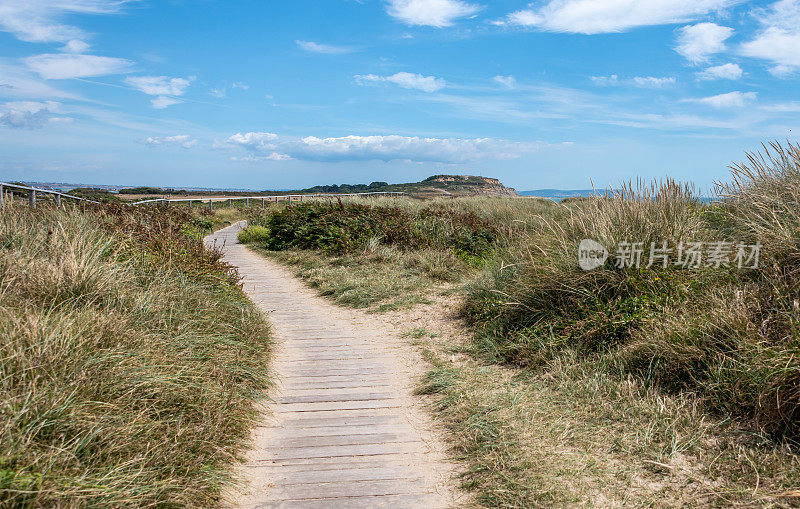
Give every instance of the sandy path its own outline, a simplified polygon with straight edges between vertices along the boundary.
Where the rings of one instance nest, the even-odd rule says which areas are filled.
[[[225,260],[239,268],[247,295],[269,316],[277,343],[272,368],[277,385],[264,412],[262,424],[254,431],[254,445],[241,472],[249,484],[246,492],[229,496],[232,507],[360,508],[364,507],[431,508],[451,506],[455,501],[449,484],[453,467],[445,460],[444,447],[437,439],[430,420],[420,407],[420,400],[412,395],[413,379],[424,370],[417,354],[392,323],[359,311],[339,308],[319,297],[282,266],[255,253],[235,241],[240,223],[206,237],[206,242],[224,251]]]

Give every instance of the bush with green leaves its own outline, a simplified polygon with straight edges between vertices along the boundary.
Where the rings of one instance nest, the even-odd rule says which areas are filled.
[[[250,225],[239,232],[238,237],[239,242],[244,244],[253,243],[263,243],[267,242],[270,236],[270,230],[265,227],[257,225]]]
[[[377,238],[381,244],[392,245],[400,249],[411,250],[434,248],[449,249],[466,258],[472,257],[480,259],[490,254],[497,231],[492,224],[473,213],[446,209],[425,208],[417,211],[394,207],[348,203],[333,204],[317,203],[306,203],[278,210],[269,211],[265,214],[251,218],[250,224],[265,227],[270,231],[264,246],[272,250],[282,250],[290,248],[313,249],[335,254],[351,253],[362,249],[373,239]]]

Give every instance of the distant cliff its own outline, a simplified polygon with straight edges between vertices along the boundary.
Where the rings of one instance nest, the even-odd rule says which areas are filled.
[[[504,186],[498,179],[471,175],[446,175],[442,174],[429,177],[419,183],[395,184],[387,186],[390,190],[403,191],[413,195],[429,197],[438,196],[473,196],[477,195],[494,196],[519,196],[515,189]]]

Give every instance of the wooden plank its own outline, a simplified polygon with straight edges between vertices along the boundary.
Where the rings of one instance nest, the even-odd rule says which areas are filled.
[[[418,445],[414,448],[415,443],[408,443],[404,442],[398,443],[388,442],[390,443],[331,446],[289,448],[278,448],[269,452],[269,459],[273,460],[290,459],[324,458],[341,457],[385,455],[383,454],[417,451],[422,450],[422,446]]]
[[[373,444],[396,443],[421,443],[418,438],[408,433],[379,433],[355,435],[350,435],[343,431],[344,435],[312,436],[306,437],[286,438],[281,441],[281,445],[286,448],[294,448],[357,445]]]
[[[353,368],[326,368],[321,366],[317,368],[302,368],[292,369],[290,364],[286,370],[285,374],[290,376],[311,377],[324,377],[339,376],[358,375],[381,374],[389,374],[388,370],[382,367],[368,366],[364,366]]]
[[[391,414],[352,414],[348,415],[343,413],[338,415],[326,414],[319,415],[305,414],[298,414],[294,416],[283,416],[283,423],[287,428],[302,429],[306,429],[336,426],[367,426],[389,424],[406,424],[399,416]]]
[[[412,480],[416,480],[422,478],[418,475],[413,473],[402,467],[380,466],[370,466],[358,468],[343,468],[315,470],[291,471],[282,468],[264,467],[272,479],[274,484],[280,486],[304,484],[311,484],[352,481]]]
[[[352,435],[372,434],[381,433],[403,433],[408,431],[408,426],[404,423],[391,424],[353,425],[330,426],[303,428],[283,428],[280,435],[284,438],[292,438],[308,436],[336,436],[345,433]]]
[[[291,384],[287,383],[285,388],[289,389],[302,387],[307,388],[311,387],[326,388],[335,388],[337,383],[344,387],[364,387],[376,385],[386,384],[387,380],[374,374],[348,374],[346,375],[330,376],[326,375],[315,377],[299,377],[292,380]]]
[[[382,389],[376,389],[372,387],[357,387],[337,388],[324,386],[311,388],[299,388],[283,387],[275,392],[275,398],[291,396],[324,395],[337,394],[347,395],[352,394],[360,394],[372,392],[384,392],[388,390],[392,390],[392,386],[388,384],[384,384]]]
[[[392,393],[382,392],[367,392],[365,393],[350,393],[346,394],[340,393],[335,393],[311,395],[283,396],[274,399],[277,404],[299,403],[310,403],[333,402],[355,401],[382,400],[395,399],[396,395]]]
[[[361,401],[341,401],[310,403],[285,403],[276,405],[275,410],[273,410],[277,413],[296,412],[301,413],[329,411],[356,410],[371,409],[398,408],[402,406],[398,399],[388,399]]]
[[[419,451],[393,451],[375,455],[355,456],[276,459],[269,459],[257,460],[252,464],[279,469],[313,470],[327,468],[335,468],[339,469],[350,468],[357,464],[378,464],[384,466],[412,467],[419,462]]]
[[[434,495],[392,495],[390,496],[367,496],[333,499],[320,499],[293,501],[268,501],[258,504],[258,509],[402,509],[439,507],[441,504],[438,497]]]
[[[357,351],[349,350],[316,350],[299,353],[293,355],[282,360],[281,363],[305,362],[334,361],[352,361],[360,363],[364,361],[379,363],[383,360],[383,357],[370,350],[361,350]]]
[[[263,501],[301,501],[317,499],[327,499],[352,498],[369,496],[406,495],[421,495],[425,494],[419,483],[396,480],[379,480],[377,481],[355,481],[343,483],[325,483],[314,485],[290,485],[274,487]]]
[[[304,356],[293,356],[272,364],[275,366],[297,369],[308,369],[319,370],[321,367],[323,370],[360,369],[366,368],[371,369],[387,369],[388,365],[383,364],[381,357],[375,356],[353,357],[349,358],[340,354],[337,358],[307,358]]]

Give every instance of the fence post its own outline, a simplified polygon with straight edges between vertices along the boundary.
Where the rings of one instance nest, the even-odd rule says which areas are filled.
[[[279,200],[279,197],[277,196],[275,196],[275,203],[277,204]]]
[[[212,211],[213,213],[213,200],[209,199],[209,211]]]
[[[31,208],[35,208],[36,206],[36,191],[32,189],[29,193],[29,204]]]
[[[59,194],[55,194],[57,195],[54,195],[55,200],[55,204],[57,208],[60,208],[61,206],[61,195]]]
[[[4,190],[2,185],[0,185],[0,206],[1,208],[4,204]]]
[[[232,199],[228,199],[228,202],[229,208],[232,208]]]
[[[250,199],[248,196],[246,199],[246,208],[250,207],[249,206],[249,203]]]

